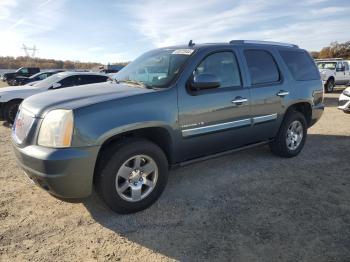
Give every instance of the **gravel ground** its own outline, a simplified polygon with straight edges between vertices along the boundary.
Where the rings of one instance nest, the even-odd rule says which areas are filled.
[[[309,135],[304,149],[298,157],[291,159],[284,159],[272,155],[267,146],[261,147],[196,164],[172,171],[167,188],[158,202],[150,208],[137,214],[121,216],[113,213],[105,207],[95,194],[83,203],[65,203],[50,196],[45,192],[29,183],[15,162],[10,143],[10,129],[0,124],[0,261],[168,261],[172,260],[193,261],[350,261],[350,116],[335,109],[339,93],[326,96],[327,107],[321,121],[309,130]]]
[[[7,83],[0,80],[0,88],[2,87],[6,87],[9,85]]]

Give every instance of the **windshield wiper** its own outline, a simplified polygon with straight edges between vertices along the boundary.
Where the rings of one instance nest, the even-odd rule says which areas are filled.
[[[149,89],[153,87],[147,85],[142,82],[134,80],[116,80],[115,79],[116,83],[123,83],[136,85],[144,88],[148,88]]]

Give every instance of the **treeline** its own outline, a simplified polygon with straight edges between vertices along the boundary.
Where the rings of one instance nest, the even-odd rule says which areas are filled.
[[[310,52],[313,58],[317,59],[332,58],[337,58],[350,59],[350,41],[348,41],[343,43],[333,42],[328,46],[321,49],[321,51],[312,51]]]
[[[66,60],[66,61],[51,59],[33,58],[21,56],[19,57],[9,57],[11,56],[4,57],[0,56],[0,69],[15,69],[26,66],[37,67],[45,69],[91,69],[100,67],[103,64],[96,63],[73,61]],[[126,63],[118,63],[123,65]]]

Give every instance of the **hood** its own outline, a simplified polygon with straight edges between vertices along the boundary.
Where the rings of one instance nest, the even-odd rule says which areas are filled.
[[[32,86],[26,85],[22,85],[24,86],[12,86],[1,88],[0,89],[0,102],[7,102],[14,99],[24,99],[32,95],[43,91],[39,88],[36,88]]]
[[[9,73],[5,73],[2,75],[7,77],[8,76],[12,76],[17,74],[14,72],[7,72]]]
[[[122,84],[118,84],[110,82],[96,84],[84,85],[49,91],[32,96],[24,100],[22,107],[29,111],[37,117],[41,117],[47,111],[54,109],[73,109],[120,98],[151,92],[155,92],[155,90]]]

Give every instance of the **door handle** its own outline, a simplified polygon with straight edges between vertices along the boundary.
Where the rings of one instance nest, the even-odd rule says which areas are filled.
[[[240,97],[236,97],[235,99],[231,101],[233,103],[237,105],[241,105],[243,103],[248,101],[248,99],[246,98]]]
[[[289,92],[287,91],[282,90],[280,91],[275,95],[282,97],[289,95]]]

